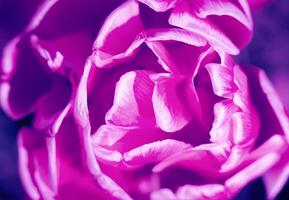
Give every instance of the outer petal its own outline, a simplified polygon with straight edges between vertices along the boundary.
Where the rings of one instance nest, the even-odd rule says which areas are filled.
[[[22,181],[27,192],[29,196],[33,199],[51,199],[55,197],[57,193],[57,183],[55,142],[54,138],[46,138],[41,134],[31,129],[27,128],[24,128],[20,130],[18,141],[19,149],[19,167]]]
[[[261,124],[261,134],[259,139],[258,144],[261,143],[273,134],[277,134],[284,135],[288,141],[289,126],[289,122],[288,113],[279,98],[270,82],[263,71],[255,68],[246,68],[246,72],[249,78],[248,78],[252,92],[251,93],[252,99],[260,114]],[[288,178],[288,164],[285,157],[287,153],[283,154],[280,161],[272,170],[265,174],[264,179],[267,192],[268,199],[274,199],[279,192],[282,188]]]
[[[87,171],[93,176],[93,180],[104,190],[116,198],[123,199],[131,199],[125,191],[116,183],[112,179],[107,176],[103,174],[94,156],[92,143],[90,133],[91,135],[91,127],[88,114],[87,95],[87,89],[88,77],[91,69],[92,61],[88,59],[85,67],[84,72],[77,90],[76,97],[74,104],[74,115],[77,126],[79,133],[81,144],[81,148],[85,150],[82,155],[84,159],[84,166]]]
[[[38,57],[47,62],[47,64],[51,69],[53,71],[59,71],[66,76],[72,73],[71,72],[75,73],[79,76],[80,73],[82,73],[83,67],[87,58],[91,53],[91,47],[93,42],[93,38],[89,34],[89,30],[81,32],[70,34],[54,39],[42,39],[35,35],[31,35],[31,42],[36,51]]]

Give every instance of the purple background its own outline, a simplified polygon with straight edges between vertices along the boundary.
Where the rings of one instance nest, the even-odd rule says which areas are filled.
[[[276,87],[285,105],[289,108],[289,94],[288,90],[289,82],[289,7],[288,0],[276,0],[264,8],[254,11],[253,15],[255,27],[254,38],[248,47],[242,51],[241,55],[236,58],[240,64],[252,64],[260,67],[265,70]],[[25,199],[26,197],[19,179],[17,167],[17,155],[16,142],[17,130],[24,124],[29,123],[29,118],[17,122],[13,122],[6,117],[4,113],[0,109],[0,200],[19,199]],[[24,28],[31,14],[35,11],[37,3],[41,0],[0,0],[0,57],[4,44],[8,41]],[[265,193],[262,181],[258,179],[242,190],[240,194],[236,199],[241,200],[245,199],[254,200],[265,199]],[[277,199],[289,199],[289,181],[286,186],[279,195]]]

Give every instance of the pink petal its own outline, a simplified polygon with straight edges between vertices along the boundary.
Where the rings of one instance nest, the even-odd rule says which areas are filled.
[[[45,136],[31,129],[27,128],[22,128],[19,133],[18,143],[19,151],[19,167],[20,173],[24,187],[31,198],[36,199],[41,197],[45,199],[49,199],[54,198],[57,193],[57,176],[56,167],[55,142],[54,138],[45,138]]]
[[[288,153],[289,153],[288,149],[285,153],[281,154],[281,156],[280,161],[267,172],[263,175],[263,180],[265,185],[267,197],[267,199],[275,199],[276,197],[280,192],[283,188],[287,181],[289,176],[289,158]]]
[[[199,34],[209,40],[210,44],[217,49],[219,49],[233,55],[238,54],[239,50],[237,49],[248,43],[251,37],[252,33],[252,25],[250,13],[248,11],[246,3],[239,4],[242,8],[238,7],[239,5],[226,1],[215,1],[205,0],[197,3],[195,2],[185,2],[181,4],[174,8],[170,17],[169,22],[172,25],[184,28],[193,32]],[[235,29],[228,28],[228,27],[238,27]],[[246,12],[243,14],[243,8]]]
[[[221,97],[232,97],[232,96],[237,89],[235,84],[234,81],[233,68],[211,63],[206,65],[206,69],[207,69],[211,78],[213,89],[215,94]]]
[[[94,60],[97,67],[103,67],[110,64],[115,60],[130,56],[135,50],[139,45],[140,42],[135,41],[138,34],[143,30],[143,26],[140,18],[139,13],[138,3],[133,1],[129,1],[124,3],[113,11],[108,17],[104,23],[94,44]],[[123,38],[120,41],[119,38]]]
[[[178,189],[176,193],[177,199],[185,199],[204,200],[208,199],[213,200],[224,200],[229,199],[229,195],[225,187],[226,186],[224,186],[220,184],[209,184],[205,185],[201,185],[199,186],[193,185],[186,185],[182,186]]]
[[[37,102],[40,98],[42,96],[50,90],[53,82],[49,73],[46,69],[46,66],[41,64],[36,58],[32,48],[27,38],[24,38],[20,41],[16,40],[10,42],[4,50],[2,71],[4,72],[3,76],[3,80],[1,82],[1,104],[5,112],[10,116],[17,119],[22,117],[28,114],[34,110]],[[36,84],[39,87],[35,87]]]
[[[288,115],[286,109],[280,100],[277,94],[272,85],[266,76],[264,72],[256,68],[245,69],[248,77],[249,83],[250,88],[254,91],[259,91],[257,92],[251,92],[251,94],[254,104],[260,113],[261,127],[262,134],[261,134],[259,139],[259,143],[261,143],[269,138],[274,134],[279,134],[286,137],[287,142],[288,140],[288,122],[289,124]],[[274,199],[279,192],[282,188],[288,178],[288,165],[286,162],[286,158],[282,158],[287,154],[283,154],[279,163],[275,166],[265,175],[264,179],[267,192],[268,199]]]
[[[102,125],[92,136],[92,140],[93,144],[96,144],[112,150],[116,150],[119,152],[124,153],[138,147],[155,141],[167,139],[168,135],[155,128],[142,128],[124,127],[109,125]],[[136,141],[135,138],[139,138]]]
[[[105,118],[107,124],[112,124],[120,126],[138,126],[153,127],[155,123],[153,109],[151,101],[154,83],[150,80],[149,76],[151,73],[147,71],[133,71],[127,73],[122,76],[116,86],[113,105],[107,113]]]
[[[50,128],[53,123],[58,117],[68,104],[70,100],[72,92],[72,87],[69,81],[66,79],[60,76],[56,75],[52,77],[53,81],[53,84],[51,89],[46,94],[41,97],[37,104],[37,110],[35,114],[35,118],[33,121],[33,125],[35,129],[42,130],[48,128]]]
[[[192,113],[188,112],[187,108],[184,102],[186,102],[186,97],[182,97],[179,93],[181,86],[185,90],[186,85],[181,79],[173,77],[168,74],[159,74],[154,78],[155,86],[153,93],[152,102],[153,100],[153,106],[156,118],[157,125],[163,130],[167,132],[174,132],[179,130],[189,123],[192,117]]]
[[[190,32],[184,30],[178,29],[168,29],[170,30],[162,29],[154,29],[147,32],[147,36],[146,43],[158,58],[160,63],[163,67],[166,70],[173,73],[178,73],[185,74],[192,73],[195,71],[200,54],[208,48],[206,45],[208,43],[203,38]]]
[[[88,59],[85,67],[83,75],[76,93],[76,97],[74,105],[74,115],[77,126],[79,133],[80,139],[81,149],[83,149],[82,155],[84,159],[84,165],[86,170],[93,176],[93,180],[104,190],[116,198],[123,199],[127,199],[125,200],[131,199],[125,191],[110,178],[104,174],[102,172],[96,160],[95,159],[94,152],[90,135],[91,133],[91,127],[88,114],[87,95],[87,84],[88,78],[91,68],[92,62]]]
[[[59,71],[59,67],[65,72],[61,72],[64,73],[70,70],[79,74],[81,73],[84,65],[87,58],[91,53],[91,48],[93,41],[93,39],[88,31],[84,32],[80,32],[72,34],[68,34],[64,36],[53,39],[47,39],[49,40],[42,39],[34,35],[31,36],[31,40],[32,44],[41,58],[45,60],[52,71]]]
[[[240,190],[250,182],[255,179],[264,174],[273,166],[279,161],[280,157],[281,156],[277,153],[269,153],[262,157],[261,157],[257,160],[227,180],[226,179],[225,185],[228,190],[229,190],[232,197],[238,194]]]
[[[138,0],[141,2],[145,4],[157,12],[164,12],[174,7],[176,4],[178,0]]]
[[[214,109],[214,121],[212,125],[212,129],[210,131],[210,137],[211,135],[210,141],[213,142],[224,142],[228,140],[230,135],[231,118],[234,113],[240,110],[239,109],[232,101],[233,100],[227,99],[229,100],[224,100],[220,102],[215,104]]]
[[[263,91],[267,98],[281,126],[288,141],[289,141],[289,119],[288,112],[283,104],[280,99],[272,84],[270,82],[268,78],[264,72],[262,71],[259,72],[259,79],[261,88],[262,86]]]
[[[150,199],[153,200],[158,200],[163,199],[172,200],[176,199],[176,197],[174,193],[169,189],[165,188],[163,188],[152,192],[150,196]]]
[[[218,144],[210,143],[212,144],[207,144],[198,146],[179,153],[164,160],[155,166],[153,169],[154,172],[158,172],[162,171],[168,167],[175,166],[180,166],[197,172],[205,176],[214,177],[218,175],[220,167],[224,163],[228,156],[230,148],[230,144],[226,143],[222,143]],[[202,160],[202,162],[198,161]]]

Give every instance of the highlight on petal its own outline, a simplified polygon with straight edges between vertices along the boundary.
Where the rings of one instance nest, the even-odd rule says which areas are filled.
[[[97,67],[104,67],[111,64],[115,60],[122,59],[129,56],[133,54],[136,48],[140,45],[141,41],[137,42],[136,38],[140,33],[143,29],[143,25],[140,18],[139,14],[139,10],[138,3],[134,1],[127,1],[114,10],[107,18],[99,33],[93,46],[94,50],[94,61]]]
[[[184,1],[176,6],[173,10],[169,20],[169,24],[189,30],[202,36],[207,39],[212,46],[218,50],[219,50],[235,55],[239,53],[239,48],[243,47],[250,39],[252,35],[252,25],[250,13],[246,11],[248,11],[246,1],[239,4],[228,1],[220,1],[203,0],[201,1]],[[233,29],[231,27],[237,27]]]
[[[194,185],[185,185],[179,188],[176,193],[177,199],[189,199],[204,200],[208,199],[213,200],[226,200],[230,199],[228,192],[225,186],[224,186],[220,184],[205,184],[207,185],[202,185],[198,186]]]
[[[152,143],[156,141],[160,141],[168,138],[168,135],[157,128],[144,127],[140,128],[136,127],[126,127],[110,125],[101,125],[92,136],[92,143],[106,148],[111,150],[115,150],[121,153],[127,152],[133,149],[149,143]]]
[[[176,199],[176,197],[174,193],[169,189],[165,188],[163,188],[152,192],[150,196],[150,199],[152,200],[156,200],[163,199],[172,200]]]
[[[157,12],[164,12],[174,7],[178,1],[179,0],[137,0],[145,4]]]
[[[289,118],[288,113],[285,107],[282,103],[278,95],[273,86],[266,75],[263,71],[260,71],[259,74],[259,78],[260,84],[267,98],[275,113],[287,139],[289,142]]]
[[[191,145],[185,143],[180,141],[169,139],[166,140],[158,141],[151,143],[146,144],[134,149],[130,150],[130,151],[125,153],[124,155],[124,159],[128,164],[133,165],[142,165],[150,163],[158,162],[171,156],[177,153],[179,153],[191,147]]]
[[[234,113],[239,111],[239,107],[234,104],[232,100],[228,99],[229,100],[224,100],[220,102],[215,104],[214,109],[214,121],[211,128],[210,133],[211,138],[210,139],[211,142],[223,142],[228,140],[230,136],[231,130],[232,116]]]
[[[236,196],[240,191],[240,190],[253,180],[264,174],[278,162],[281,156],[277,153],[269,153],[264,156],[260,158],[245,168],[244,168],[240,171],[225,181],[225,185],[229,192],[232,197]]]
[[[153,91],[154,84],[150,77],[151,72],[141,70],[143,71],[135,71],[129,72],[123,75],[120,79],[116,86],[113,105],[106,115],[105,119],[107,124],[112,124],[120,126],[143,126],[147,127],[149,126],[153,127],[155,123],[153,108],[151,100]]]
[[[206,144],[198,146],[185,150],[166,159],[159,163],[153,168],[153,172],[157,173],[162,171],[169,167],[179,166],[196,172],[206,177],[211,177],[211,178],[219,176],[219,171],[222,165],[228,157],[230,150],[231,145],[228,143],[209,143],[211,144]],[[199,161],[202,160],[202,162]]]
[[[184,98],[183,100],[185,94],[180,94],[179,91],[184,89],[186,85],[184,84],[183,80],[176,77],[172,77],[171,75],[167,74],[160,74],[153,78],[155,85],[152,98],[154,111],[155,113],[157,125],[163,130],[167,132],[174,132],[179,130],[189,123],[192,117],[190,112],[189,112],[184,104]]]
[[[252,90],[250,94],[254,104],[260,114],[261,127],[262,134],[260,134],[259,139],[262,142],[273,135],[278,134],[284,136],[288,142],[288,126],[289,120],[287,111],[270,82],[263,71],[253,67],[250,68],[243,68],[246,73],[248,77],[250,90]],[[286,161],[286,153],[282,154],[280,151],[281,160],[275,166],[264,175],[264,182],[266,187],[267,195],[269,199],[274,199],[277,194],[278,194],[284,185],[288,177],[288,169]]]
[[[268,199],[275,199],[276,197],[280,192],[286,183],[288,179],[289,175],[289,159],[288,155],[289,151],[287,150],[285,153],[281,154],[281,157],[279,162],[263,175],[263,179],[266,191],[267,200]]]
[[[232,67],[228,67],[217,64],[216,64],[211,63],[206,65],[206,69],[207,69],[211,78],[212,84],[213,89],[215,94],[221,97],[232,97],[237,89],[237,88],[234,82],[234,74]]]
[[[247,1],[239,1],[233,2],[235,1],[213,0],[203,0],[200,6],[192,9],[196,10],[196,15],[201,18],[206,18],[213,22],[238,48],[242,47],[247,44],[250,40],[252,36],[253,23],[251,17],[250,11],[249,11]]]

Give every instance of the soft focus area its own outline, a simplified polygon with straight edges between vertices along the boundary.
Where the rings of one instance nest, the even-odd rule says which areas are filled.
[[[257,66],[264,69],[277,90],[284,104],[289,108],[289,94],[288,90],[289,82],[289,58],[288,54],[289,50],[289,7],[288,0],[273,0],[261,5],[257,5],[253,12],[254,29],[254,33],[252,41],[246,48],[241,50],[241,54],[236,57],[236,62],[240,64]],[[19,177],[18,166],[17,143],[17,133],[20,127],[30,122],[29,116],[16,122],[9,119],[0,108],[0,200],[27,199]],[[37,4],[40,0],[0,0],[0,58],[2,53],[3,48],[8,41],[15,37],[17,33],[24,29],[29,20],[29,17],[35,12]],[[240,200],[246,199],[249,200],[260,200],[265,199],[265,191],[263,183],[261,179],[257,179],[244,188],[235,199]],[[286,185],[278,196],[277,200],[289,199],[289,180]]]

